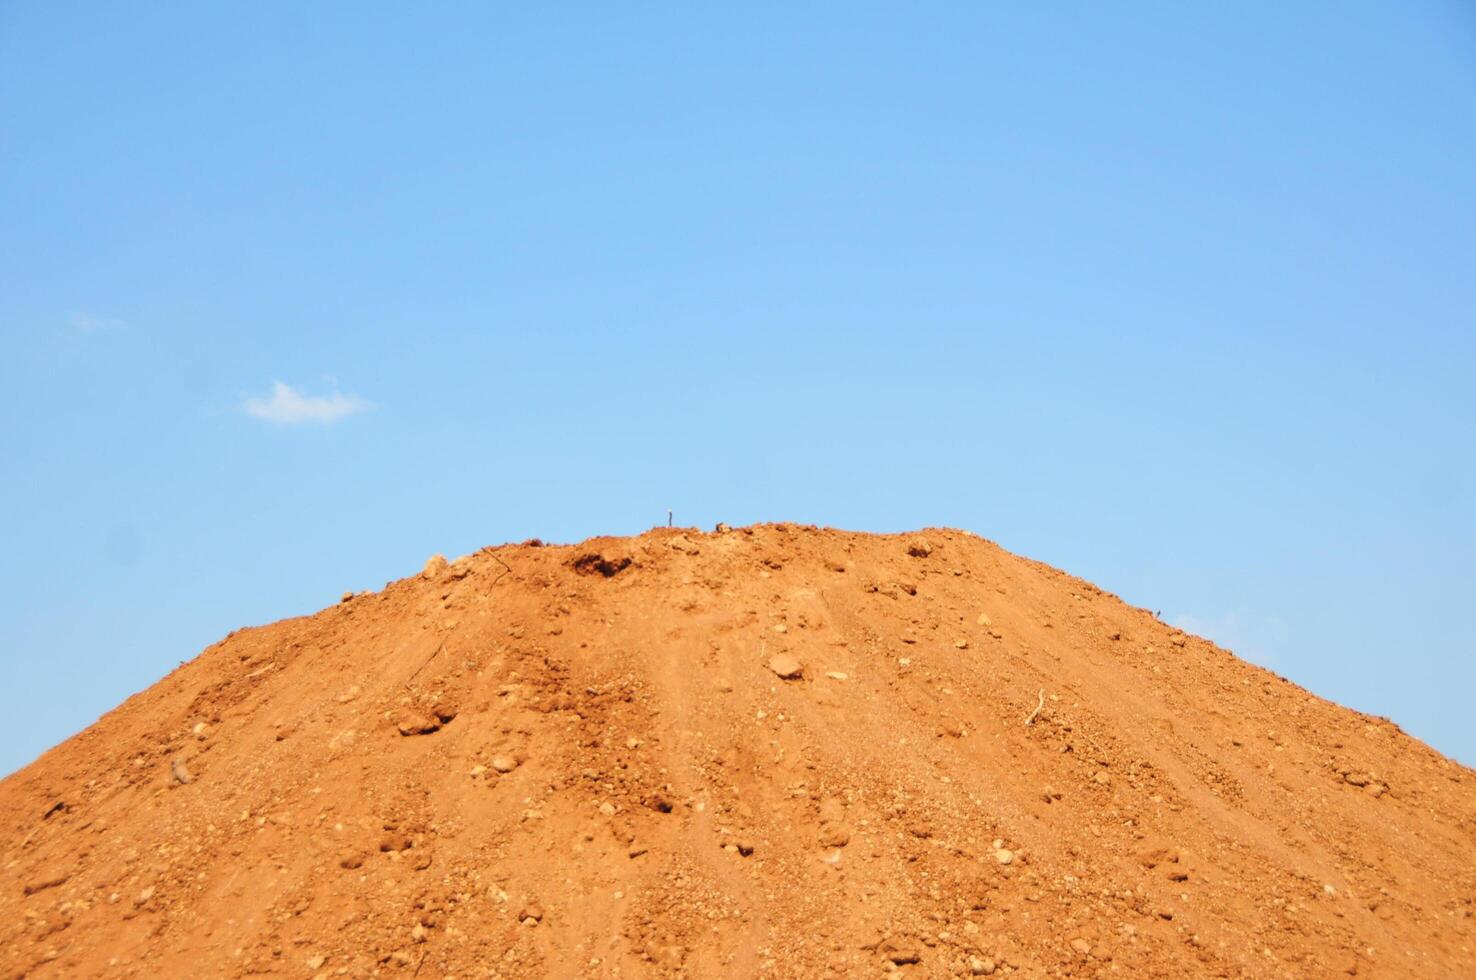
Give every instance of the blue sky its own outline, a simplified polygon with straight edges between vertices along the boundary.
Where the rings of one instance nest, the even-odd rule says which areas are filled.
[[[1460,1],[1388,3],[815,5],[662,6],[0,3],[0,664],[9,679],[0,772],[19,766],[234,628],[307,612],[415,570],[427,555],[533,536],[566,541],[678,522],[793,520],[875,531],[954,524],[1090,579],[1334,699],[1391,718],[1454,757],[1476,763],[1472,626],[1476,566],[1476,13]]]

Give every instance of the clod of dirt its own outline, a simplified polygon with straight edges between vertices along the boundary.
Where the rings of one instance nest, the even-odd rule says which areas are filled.
[[[597,574],[607,578],[612,577],[632,564],[632,559],[627,556],[608,557],[595,551],[577,556],[571,563],[574,570],[581,574],[590,575]]]
[[[769,669],[780,678],[788,680],[800,679],[803,675],[803,666],[798,660],[788,654],[776,654],[771,656],[768,662]]]
[[[1383,722],[1332,704],[1076,579],[957,530],[883,536],[765,524],[712,535],[676,528],[567,546],[505,545],[427,567],[345,606],[234,633],[0,785],[0,977],[382,976],[547,978],[906,977],[1329,977],[1348,970],[1390,978],[1468,977],[1476,936],[1476,775]],[[175,760],[204,787],[175,778]]]
[[[192,782],[193,778],[186,766],[182,758],[176,757],[171,762],[171,778],[175,784],[182,785],[186,785]]]

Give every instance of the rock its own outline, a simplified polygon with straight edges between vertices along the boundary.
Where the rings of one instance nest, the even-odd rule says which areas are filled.
[[[518,915],[518,920],[525,925],[529,924],[529,919],[535,924],[541,922],[545,914],[542,905],[534,900],[526,901]]]
[[[848,675],[846,673],[838,671],[829,671],[825,676],[830,679],[840,681],[844,681],[848,679]]]
[[[491,765],[493,769],[499,773],[504,774],[510,773],[518,767],[519,763],[515,758],[504,755],[497,755],[491,761]]]
[[[614,816],[617,811],[615,806],[611,803],[607,801],[601,803],[599,807],[599,812],[606,817]]]
[[[907,552],[909,556],[919,558],[925,558],[932,554],[932,545],[926,539],[920,538],[916,538],[908,543]]]
[[[1111,777],[1105,770],[1098,770],[1093,776],[1093,781],[1102,786],[1109,786],[1111,782]]]
[[[1000,848],[995,851],[995,859],[1001,865],[1008,865],[1012,863],[1014,859],[1014,854],[1011,850],[1004,848]]]
[[[342,594],[340,601],[342,603],[349,603],[354,597],[354,593],[351,591],[347,591]]]
[[[986,614],[981,612],[976,619],[976,624],[981,626],[988,627],[993,625],[990,617]]]
[[[383,836],[379,844],[379,850],[384,853],[405,851],[413,846],[413,841],[408,835],[397,832],[389,832]]]
[[[1370,781],[1368,777],[1361,773],[1349,772],[1344,775],[1344,780],[1349,784],[1356,787],[1366,787]]]
[[[714,532],[720,534],[724,534],[729,532],[732,530],[731,526],[724,522],[720,522],[715,525]]]
[[[437,577],[448,567],[448,563],[444,555],[438,554],[433,554],[426,562],[422,571],[422,577],[426,579],[433,579]]]
[[[964,650],[969,647],[969,643],[967,639],[962,639],[962,638],[954,642],[955,649]]]
[[[364,859],[362,852],[355,850],[350,850],[341,853],[338,860],[338,867],[348,870],[357,869],[363,865]]]
[[[995,962],[991,959],[975,957],[971,957],[969,961],[970,973],[975,976],[985,976],[994,974],[997,968]]]
[[[769,659],[768,664],[769,669],[782,679],[791,680],[800,678],[803,674],[803,668],[799,661],[787,654],[776,654]]]
[[[1070,945],[1073,950],[1083,956],[1090,955],[1091,947],[1089,942],[1082,938],[1078,937],[1071,940]]]
[[[426,942],[427,936],[427,931],[424,925],[420,923],[416,923],[412,930],[412,940],[417,943],[422,943]]]
[[[777,623],[772,628],[773,632],[780,634],[787,633],[787,625],[783,623]]]
[[[318,954],[307,958],[306,963],[308,969],[316,971],[322,967],[326,961],[326,957],[322,954]]]

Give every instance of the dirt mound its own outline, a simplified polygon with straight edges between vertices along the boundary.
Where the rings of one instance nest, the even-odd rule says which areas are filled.
[[[523,544],[483,550],[308,616],[235,633],[0,785],[0,961],[4,976],[593,977],[1111,976],[1136,977],[1476,976],[1476,776],[1381,720],[1335,706],[1067,575],[955,530],[882,537],[776,524],[711,534],[678,529],[562,547]]]

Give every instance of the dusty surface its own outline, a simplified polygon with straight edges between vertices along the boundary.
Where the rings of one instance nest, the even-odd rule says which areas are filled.
[[[1476,776],[1385,722],[1324,701],[1084,582],[956,530],[876,536],[778,525],[709,534],[672,529],[566,547],[508,546],[481,551],[308,616],[235,633],[0,785],[0,964],[6,977],[763,977],[944,976],[1473,977],[1476,965]]]

